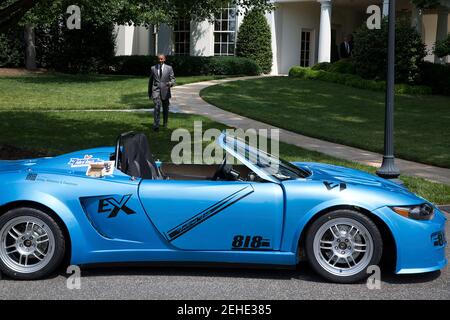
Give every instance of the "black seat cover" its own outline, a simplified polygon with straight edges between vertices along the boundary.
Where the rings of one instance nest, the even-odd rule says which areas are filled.
[[[154,160],[150,150],[147,138],[144,133],[136,133],[138,134],[131,135],[125,138],[123,142],[123,150],[121,154],[121,170],[126,174],[134,177],[146,179],[162,179],[162,176]]]

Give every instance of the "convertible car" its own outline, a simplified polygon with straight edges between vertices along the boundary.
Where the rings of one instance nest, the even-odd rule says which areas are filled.
[[[217,140],[225,155],[220,165],[175,164],[155,161],[150,151],[147,139],[143,134],[126,133],[119,136],[114,146],[84,150],[55,157],[0,162],[0,270],[7,276],[18,279],[36,279],[46,277],[64,263],[82,266],[102,264],[143,263],[185,264],[258,265],[277,267],[296,267],[300,261],[308,261],[314,271],[331,282],[352,283],[366,279],[369,267],[380,264],[382,257],[393,261],[393,272],[400,274],[429,272],[441,269],[446,265],[445,215],[433,204],[410,192],[403,186],[360,171],[322,163],[289,163],[252,147],[236,137],[223,133]],[[230,157],[238,161],[229,162]]]

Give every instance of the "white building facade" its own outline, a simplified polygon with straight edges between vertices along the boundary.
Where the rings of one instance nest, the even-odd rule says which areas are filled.
[[[275,0],[276,10],[266,15],[269,24],[272,32],[272,45],[273,57],[272,74],[286,74],[293,65],[311,66],[319,62],[329,62],[338,59],[338,48],[345,36],[351,34],[366,21],[369,15],[365,12],[370,5],[378,5],[386,16],[389,0]],[[184,20],[178,21],[174,26],[162,25],[157,29],[131,26],[117,26],[117,55],[144,55],[162,53],[169,55],[213,56],[234,55],[237,33],[244,16],[236,14],[236,8],[231,7],[224,10],[214,23],[206,21],[198,23]],[[425,59],[429,61],[438,62],[432,53],[432,49],[436,40],[444,39],[450,31],[450,21],[449,10],[447,6],[421,11],[414,7],[409,0],[397,0],[397,15],[406,15],[410,17],[412,23],[420,33],[429,53]]]

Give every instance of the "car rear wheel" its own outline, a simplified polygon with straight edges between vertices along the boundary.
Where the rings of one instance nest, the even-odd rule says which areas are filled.
[[[31,280],[45,277],[52,273],[61,263],[64,257],[65,247],[65,240],[63,232],[57,222],[51,217],[45,213],[39,210],[30,208],[16,208],[0,216],[0,270],[5,274],[15,279]]]
[[[326,214],[315,221],[310,227],[306,236],[306,253],[309,263],[316,272],[325,278],[334,282],[343,283],[352,283],[360,281],[368,277],[367,268],[372,265],[377,265],[381,259],[383,243],[381,235],[376,225],[365,215],[355,211],[347,210],[338,210]]]

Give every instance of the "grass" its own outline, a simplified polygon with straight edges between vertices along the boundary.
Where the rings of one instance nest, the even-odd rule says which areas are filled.
[[[3,124],[0,128],[0,145],[7,144],[39,151],[49,155],[56,155],[82,149],[100,146],[113,145],[115,139],[119,133],[132,130],[146,133],[149,138],[152,151],[157,159],[170,160],[170,153],[173,147],[179,141],[171,141],[172,130],[179,128],[185,128],[193,133],[193,121],[203,121],[203,131],[213,127],[221,130],[226,129],[223,125],[199,116],[182,114],[170,114],[169,129],[163,129],[158,133],[151,132],[152,116],[148,113],[94,112],[72,112],[68,111],[54,112],[32,112],[0,111],[0,116]],[[280,144],[280,152],[282,157],[290,161],[302,161],[323,162],[350,167],[374,173],[374,168],[330,157],[319,153],[306,150],[286,144]],[[420,178],[401,176],[401,178],[412,191],[433,202],[439,204],[450,203],[450,186],[431,182]]]
[[[8,76],[0,77],[0,110],[61,110],[104,109],[126,109],[149,108],[154,104],[147,97],[148,78],[144,77],[119,76],[111,75],[73,75],[54,73],[56,74],[16,76]],[[192,76],[190,77],[177,77],[177,85],[222,78],[224,76]]]
[[[223,109],[305,135],[381,153],[383,152],[384,130],[384,93],[348,87],[343,85],[313,80],[305,80],[288,77],[270,77],[250,80],[225,83],[203,89],[201,95],[205,100]],[[450,97],[438,96],[420,96],[396,95],[395,100],[395,153],[399,158],[450,168]]]

